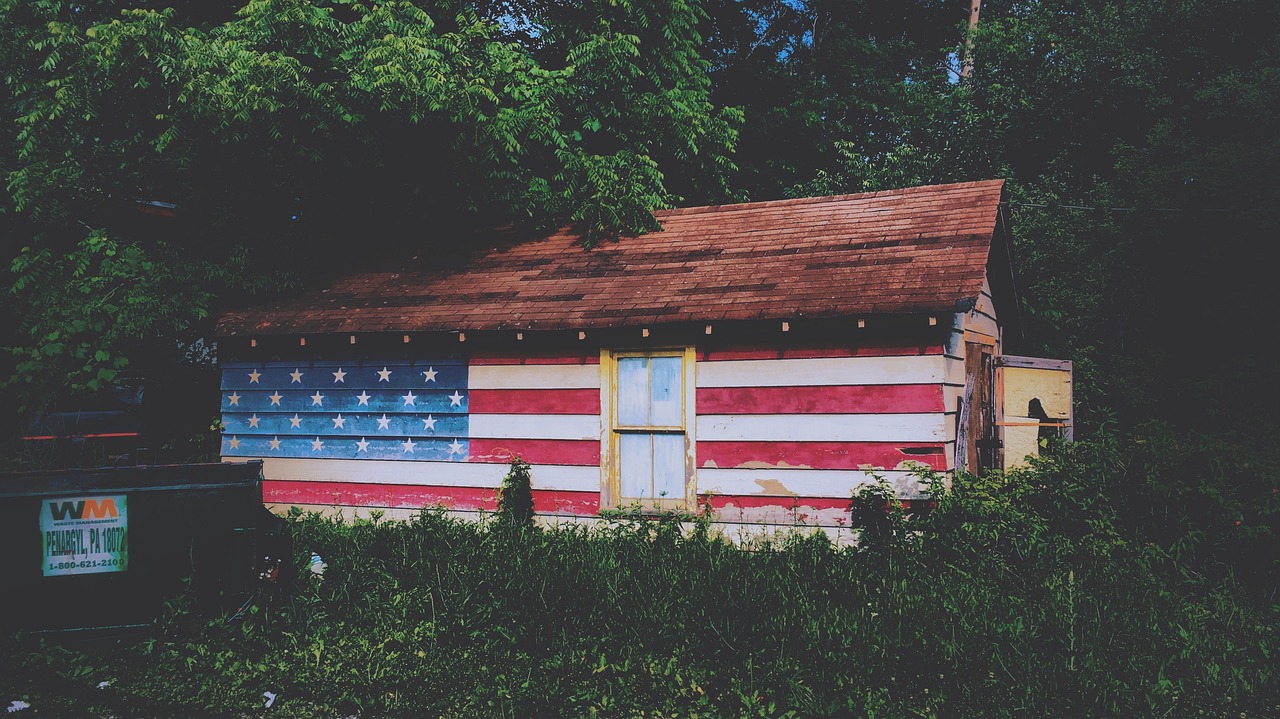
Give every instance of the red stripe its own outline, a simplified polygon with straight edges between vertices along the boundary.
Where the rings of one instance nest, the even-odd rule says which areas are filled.
[[[469,360],[469,365],[599,365],[599,354],[584,354],[575,356],[553,355],[472,355]]]
[[[587,414],[598,415],[600,411],[600,389],[473,389],[469,398],[469,411],[473,414]]]
[[[470,461],[485,463],[508,463],[515,455],[532,464],[547,465],[599,466],[600,462],[600,441],[562,440],[502,439],[481,439],[473,438],[469,441]]]
[[[698,352],[698,361],[752,360],[765,359],[801,359],[846,357],[941,355],[944,349],[941,345],[874,345],[870,346],[853,346],[767,349],[744,347],[704,350]]]
[[[696,398],[696,407],[698,415],[715,414],[861,414],[945,412],[941,384],[915,384],[906,385],[743,387],[698,388]]]
[[[852,500],[850,497],[840,498],[744,495],[701,495],[699,504],[709,501],[713,509],[724,509],[730,507],[754,508],[763,507],[777,507],[809,509],[850,509]]]
[[[355,483],[265,480],[263,484],[263,499],[269,503],[401,508],[418,508],[441,505],[449,509],[469,511],[479,510],[494,511],[497,506],[497,490],[489,488],[371,484]],[[599,492],[536,490],[532,491],[536,512],[549,514],[597,514],[600,506]]]
[[[712,508],[718,510],[733,507],[746,508],[779,507],[816,510],[831,509],[852,509],[852,497],[840,498],[745,495],[711,495],[699,495],[699,507],[709,501]],[[932,500],[926,499],[899,499],[906,510],[916,510],[927,509]]]
[[[62,438],[67,439],[90,438],[108,438],[131,437],[137,437],[141,435],[137,432],[118,432],[114,433],[96,433],[80,435],[57,435],[25,436],[21,438],[24,440],[50,440]]]
[[[870,442],[756,442],[734,441],[697,441],[698,466],[729,468],[769,468],[780,467],[857,470],[864,467],[894,468],[907,459],[940,470],[946,470],[945,446],[941,444]],[[928,453],[908,453],[904,450],[922,450]]]

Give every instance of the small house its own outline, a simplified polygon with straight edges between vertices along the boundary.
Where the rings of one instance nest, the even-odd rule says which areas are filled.
[[[1003,354],[1021,332],[1001,181],[983,181],[849,195],[677,209],[655,213],[664,230],[584,249],[571,229],[537,237],[483,236],[453,257],[425,257],[345,275],[318,291],[227,314],[219,319],[224,460],[263,459],[265,500],[271,505],[403,515],[437,503],[457,512],[491,511],[511,457],[531,463],[536,512],[544,518],[589,518],[611,508],[710,510],[717,522],[741,528],[804,524],[837,532],[849,522],[850,498],[860,485],[886,478],[906,503],[921,499],[920,469],[942,473],[1010,466],[1037,452],[1044,435],[1071,433],[1070,364]]]

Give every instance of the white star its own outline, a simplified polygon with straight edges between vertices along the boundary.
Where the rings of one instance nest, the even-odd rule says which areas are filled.
[[[403,448],[403,452],[413,453],[415,445],[410,438],[402,443]]]
[[[229,445],[230,449],[238,449],[240,441],[237,437],[233,436],[229,441]]]
[[[359,401],[359,405],[368,406],[368,400],[372,397],[362,390],[362,393],[356,397]]]
[[[259,379],[261,375],[256,369],[248,374],[249,379],[250,383],[259,383]]]
[[[317,393],[311,396],[312,401],[314,405],[322,405],[323,395],[322,396],[318,390]]]
[[[415,405],[416,396],[410,391],[406,395],[402,397],[406,406],[411,405]]]
[[[435,425],[437,421],[429,414],[428,417],[422,420],[424,423],[424,431],[434,431]]]
[[[238,406],[239,400],[242,397],[234,392],[228,397],[229,404],[232,405]]]
[[[332,373],[335,379],[334,383],[341,382],[345,383],[345,373],[341,368],[336,372]]]
[[[291,428],[296,428],[300,427],[301,417],[296,413],[290,420]]]
[[[273,395],[269,396],[272,405],[280,406],[280,401],[282,397],[278,392],[278,391],[273,393]]]
[[[461,404],[463,397],[456,389],[453,395],[448,396],[451,402],[451,406],[461,406]]]
[[[378,423],[378,430],[389,429],[389,422],[390,420],[384,413],[381,417],[376,419]]]
[[[312,451],[319,451],[323,449],[324,444],[318,436],[312,442]]]
[[[363,438],[357,442],[358,452],[363,452],[367,453],[367,448],[370,443],[364,438]]]
[[[453,454],[461,454],[463,451],[463,447],[459,441],[456,439],[448,445],[449,449],[449,453],[452,457]]]
[[[338,428],[345,429],[344,423],[347,419],[342,417],[340,413],[335,417],[330,420],[334,423],[334,428]]]
[[[424,381],[429,382],[435,382],[437,373],[434,369],[429,367],[427,371],[422,372],[425,378]]]
[[[271,450],[279,450],[280,440],[276,437],[269,441],[269,446]]]
[[[295,368],[294,372],[290,373],[291,378],[291,383],[301,383],[301,379],[304,374]]]
[[[379,377],[379,381],[389,381],[389,377],[392,372],[385,367],[380,371],[376,372]]]
[[[249,426],[252,428],[257,428],[259,425],[260,418],[256,417],[256,412],[249,420]]]

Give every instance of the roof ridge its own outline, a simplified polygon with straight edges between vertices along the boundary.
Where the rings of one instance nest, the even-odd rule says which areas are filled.
[[[691,206],[656,210],[652,213],[659,219],[663,217],[729,211],[850,201],[900,195],[917,194],[929,191],[955,190],[990,185],[1003,186],[1005,179],[988,179],[971,181],[925,185],[837,195],[791,198],[712,205]]]

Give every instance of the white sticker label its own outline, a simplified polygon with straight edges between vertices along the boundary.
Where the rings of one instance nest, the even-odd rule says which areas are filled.
[[[41,503],[40,525],[43,553],[43,575],[48,576],[126,571],[128,566],[128,532],[126,495],[88,497],[46,498]]]

